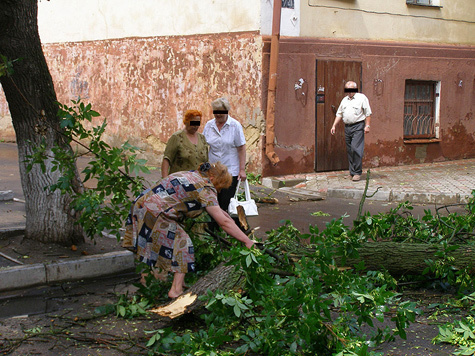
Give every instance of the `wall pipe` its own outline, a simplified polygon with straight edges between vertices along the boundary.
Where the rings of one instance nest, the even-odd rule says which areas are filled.
[[[279,47],[280,28],[281,18],[281,10],[282,4],[281,0],[274,0],[273,7],[272,34],[271,41],[270,56],[269,79],[267,98],[266,125],[266,144],[265,149],[266,155],[275,167],[280,160],[274,150],[275,146],[275,108],[276,94],[277,70]]]

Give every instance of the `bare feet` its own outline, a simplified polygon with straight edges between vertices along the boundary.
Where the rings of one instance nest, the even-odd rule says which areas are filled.
[[[183,293],[183,288],[185,276],[185,273],[177,272],[175,272],[174,277],[171,288],[170,289],[168,293],[169,298],[175,299]]]
[[[168,293],[168,297],[171,299],[175,299],[181,295],[183,294],[183,290],[180,292],[178,292],[170,290]]]

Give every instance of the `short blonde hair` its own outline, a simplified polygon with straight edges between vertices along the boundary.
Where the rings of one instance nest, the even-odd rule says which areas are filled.
[[[188,123],[197,116],[202,117],[202,115],[201,111],[195,110],[187,110],[184,115],[183,122],[184,124]]]
[[[216,110],[224,110],[229,111],[230,109],[230,105],[228,99],[224,97],[222,97],[213,101],[211,104],[213,111]]]

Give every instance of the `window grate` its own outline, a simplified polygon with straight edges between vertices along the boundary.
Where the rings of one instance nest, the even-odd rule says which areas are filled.
[[[436,83],[434,82],[419,81],[407,80],[405,90],[404,113],[404,120],[403,127],[405,139],[424,138],[436,138],[435,125],[434,103],[435,99],[435,89]]]

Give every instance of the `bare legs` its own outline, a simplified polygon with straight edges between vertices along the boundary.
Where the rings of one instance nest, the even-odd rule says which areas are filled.
[[[185,273],[177,272],[175,272],[171,288],[169,292],[168,291],[168,296],[171,298],[176,298],[182,294],[183,292],[183,288],[185,276]]]

